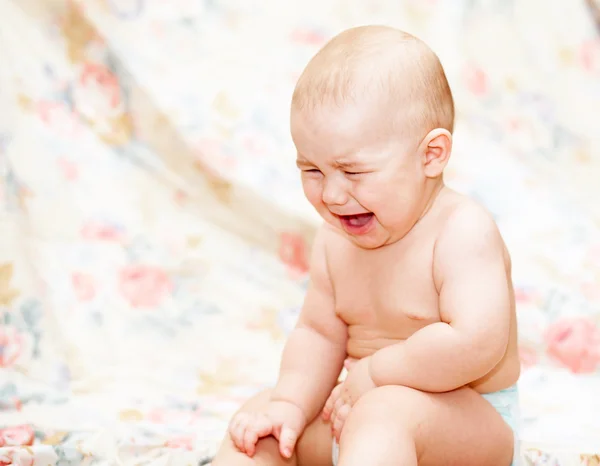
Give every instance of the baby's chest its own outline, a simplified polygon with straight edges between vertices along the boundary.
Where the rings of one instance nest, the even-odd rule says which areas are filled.
[[[432,265],[432,258],[425,254],[398,254],[388,256],[364,254],[341,256],[330,269],[335,294],[336,312],[349,324],[367,325],[372,324],[413,322],[423,324],[439,320],[438,294],[433,280]]]

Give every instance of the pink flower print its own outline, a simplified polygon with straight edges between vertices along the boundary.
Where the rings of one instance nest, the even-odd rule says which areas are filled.
[[[10,466],[16,464],[14,461],[14,456],[15,450],[7,450],[9,451],[0,452],[0,466]]]
[[[321,45],[325,43],[326,39],[325,35],[322,33],[314,30],[308,29],[295,29],[291,35],[291,41],[295,43],[313,46],[317,45]]]
[[[4,326],[0,326],[0,368],[6,368],[10,367],[18,360],[22,353],[24,348],[24,340],[23,335],[18,332],[14,327]]]
[[[520,345],[519,348],[519,357],[521,364],[524,368],[529,368],[535,366],[538,362],[538,355],[536,350],[530,346]]]
[[[527,289],[521,288],[516,287],[514,291],[516,303],[525,303],[530,302],[533,298],[533,293]]]
[[[2,452],[0,452],[0,466],[7,466],[11,465],[16,466],[34,466],[34,462],[35,458],[32,451],[29,449],[13,447],[14,448],[7,448]]]
[[[182,436],[180,437],[176,437],[168,440],[165,444],[166,447],[171,448],[180,449],[184,449],[189,451],[193,450],[194,441],[192,437],[188,436]]]
[[[581,45],[580,52],[580,60],[584,70],[590,73],[600,73],[600,39],[593,39],[585,42]]]
[[[114,241],[118,241],[122,240],[122,234],[121,230],[114,226],[107,223],[92,221],[88,221],[83,226],[80,233],[83,238],[87,240]]]
[[[75,138],[82,134],[82,128],[76,115],[66,103],[61,101],[45,101],[43,100],[36,103],[35,110],[45,125],[51,128],[59,134],[71,138]]]
[[[598,367],[600,363],[600,330],[591,319],[581,318],[566,318],[556,322],[549,326],[545,333],[545,339],[547,347],[547,354],[552,358],[575,373],[590,373],[595,371]]]
[[[34,432],[31,426],[26,425],[7,427],[0,430],[0,447],[21,446],[32,446],[34,439]]]
[[[513,132],[519,131],[522,127],[522,122],[519,118],[515,117],[512,117],[507,120],[508,128],[511,131],[515,131]]]
[[[195,425],[194,424],[204,419],[202,410],[198,409],[190,411],[190,410],[169,409],[161,408],[156,408],[147,412],[145,419],[152,423],[161,424]]]
[[[167,415],[166,414],[166,410],[163,408],[154,408],[148,412],[146,417],[148,421],[155,423],[162,424],[166,422]]]
[[[85,63],[78,81],[74,84],[72,92],[73,100],[81,119],[105,142],[111,145],[120,145],[126,143],[132,135],[133,127],[131,116],[127,111],[123,103],[120,88],[120,84],[116,76],[104,65],[95,63]]]
[[[309,267],[307,257],[307,249],[304,239],[299,235],[285,232],[281,234],[280,240],[279,257],[292,271],[303,274],[309,271]]]
[[[468,67],[465,71],[464,79],[467,89],[477,96],[481,96],[485,95],[488,91],[489,87],[488,79],[486,74],[481,68],[477,67]]]
[[[157,267],[145,265],[132,265],[121,269],[120,276],[119,290],[132,307],[138,308],[145,307],[153,307],[158,306],[167,295],[172,292],[173,287],[172,283],[167,274],[163,269]]]
[[[71,277],[73,289],[75,295],[80,302],[90,301],[94,298],[96,293],[94,280],[91,275],[80,272],[74,272]]]
[[[174,200],[176,204],[181,206],[182,205],[187,201],[189,200],[189,196],[188,195],[184,190],[178,189],[174,191]]]
[[[65,180],[69,181],[73,181],[77,179],[79,173],[77,165],[71,161],[63,157],[58,159],[58,166]]]
[[[79,82],[81,87],[103,95],[107,98],[107,101],[111,107],[115,108],[119,105],[121,100],[120,95],[120,88],[118,80],[114,74],[105,66],[101,64],[90,63],[86,63],[81,74]]]

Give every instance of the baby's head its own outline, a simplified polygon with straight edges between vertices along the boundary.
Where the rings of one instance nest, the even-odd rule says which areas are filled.
[[[299,79],[293,95],[291,111],[291,132],[298,154],[298,165],[302,172],[303,189],[307,198],[325,220],[343,231],[358,245],[365,248],[375,248],[392,243],[403,237],[425,213],[435,195],[443,185],[442,174],[450,155],[454,116],[453,99],[444,71],[437,57],[429,47],[417,38],[398,30],[382,26],[366,26],[347,30],[333,38],[312,58]]]

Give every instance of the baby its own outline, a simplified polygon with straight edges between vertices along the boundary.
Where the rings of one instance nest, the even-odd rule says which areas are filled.
[[[404,32],[380,25],[346,30],[331,40],[314,56],[299,79],[292,99],[291,128],[305,195],[325,221],[314,241],[309,286],[299,319],[285,346],[276,388],[249,401],[231,421],[229,433],[212,465],[216,466],[261,465],[297,465],[508,466],[517,459],[517,382],[520,372],[510,258],[494,220],[482,206],[444,186],[443,173],[451,154],[454,113],[453,97],[439,59],[422,41]],[[347,377],[336,386],[346,360]]]

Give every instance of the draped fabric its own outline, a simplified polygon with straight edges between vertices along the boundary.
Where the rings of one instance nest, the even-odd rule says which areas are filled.
[[[196,465],[213,454],[233,412],[248,397],[275,382],[283,341],[293,326],[305,291],[308,256],[318,219],[302,196],[288,124],[291,90],[305,63],[328,38],[345,28],[361,24],[390,24],[420,36],[434,48],[445,66],[457,104],[455,147],[447,174],[447,184],[479,200],[492,211],[512,252],[519,321],[520,353],[525,368],[521,380],[524,465],[600,465],[600,339],[600,44],[593,1],[473,0],[330,0],[291,2],[267,0],[3,0],[0,9],[0,464],[47,465],[110,464]]]

